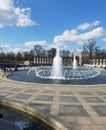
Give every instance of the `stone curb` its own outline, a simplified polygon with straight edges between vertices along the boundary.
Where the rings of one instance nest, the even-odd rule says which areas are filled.
[[[46,124],[56,130],[68,130],[65,126],[61,125],[64,123],[61,121],[56,119],[52,116],[47,113],[42,112],[37,109],[38,108],[33,108],[26,105],[22,105],[24,104],[14,102],[7,99],[0,99],[0,104],[5,106],[10,107],[14,109],[21,110],[21,111],[26,113],[39,119]]]
[[[8,74],[6,75],[0,75],[0,79],[2,79],[2,80],[14,83],[21,84],[26,84],[30,85],[33,84],[31,85],[35,84],[33,85],[47,86],[52,86],[56,87],[54,86],[59,87],[61,86],[62,87],[66,86],[64,87],[71,87],[69,86],[74,87],[90,87],[88,86],[95,87],[101,87],[99,86],[104,87],[106,87],[106,84],[102,84],[88,85],[71,85],[57,84],[45,84],[41,83],[43,84],[39,83],[34,83],[28,82],[24,82],[13,80],[8,78],[9,75],[10,75],[12,74]]]

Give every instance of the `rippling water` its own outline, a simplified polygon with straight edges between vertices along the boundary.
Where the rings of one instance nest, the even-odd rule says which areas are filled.
[[[19,81],[24,82],[42,83],[45,84],[64,84],[79,85],[87,85],[102,84],[106,84],[106,70],[100,69],[98,68],[95,72],[95,70],[91,72],[92,71],[88,71],[90,72],[88,73],[86,72],[87,73],[89,78],[84,78],[78,77],[79,74],[78,73],[79,70],[76,70],[77,72],[76,71],[74,75],[70,73],[72,72],[70,71],[65,71],[65,75],[68,80],[64,80],[64,77],[63,79],[55,78],[57,79],[50,78],[52,79],[48,78],[44,78],[44,75],[41,70],[41,69],[36,68],[35,67],[35,71],[34,72],[34,67],[31,72],[30,74],[28,70],[14,72],[12,75],[8,76],[8,78]],[[50,77],[47,75],[50,75],[50,73],[49,69],[48,69],[46,77]],[[38,74],[39,69],[41,74],[40,76],[36,75],[37,72]],[[73,78],[73,77],[70,78],[70,80],[68,76],[75,76],[77,76]],[[83,72],[79,72],[84,74],[83,75],[84,77],[85,73]],[[46,69],[42,69],[44,72],[45,70]],[[91,73],[90,74],[90,78],[89,76],[89,73]],[[40,78],[41,75],[43,78]]]
[[[28,115],[28,114],[22,112],[8,107],[3,107],[5,106],[0,105],[0,113],[4,114],[3,115],[3,119],[13,122],[22,130],[53,130],[53,129],[47,126],[37,119],[33,117]]]

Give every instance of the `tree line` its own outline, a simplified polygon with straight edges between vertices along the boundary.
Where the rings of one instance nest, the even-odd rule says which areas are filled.
[[[42,46],[38,45],[35,45],[33,49],[29,51],[22,52],[18,52],[17,54],[13,52],[8,52],[6,53],[3,51],[0,52],[0,62],[10,62],[21,63],[25,63],[23,62],[28,60],[29,61],[33,61],[35,57],[36,59],[36,57],[39,58],[52,58],[54,57],[56,53],[56,49],[54,48],[48,49],[50,50],[45,50]],[[70,54],[70,51],[63,50],[62,52],[61,50],[61,54],[63,58],[64,57],[68,58]]]
[[[92,61],[94,59],[106,59],[106,49],[104,48],[105,49],[101,49],[99,48],[101,47],[96,45],[96,41],[93,39],[90,40],[89,39],[87,44],[84,44],[83,48],[82,49],[82,54],[83,62],[87,63],[88,62]]]
[[[8,52],[6,53],[2,51],[2,49],[0,49],[1,50],[0,54],[0,62],[8,62],[23,63],[27,60],[32,61],[37,57],[38,58],[52,58],[54,57],[56,53],[56,49],[54,48],[52,48],[48,50],[44,49],[43,47],[39,45],[35,45],[33,49],[32,50],[23,52],[19,52],[16,54],[13,52]],[[93,59],[105,59],[106,57],[106,49],[100,49],[100,47],[96,45],[96,41],[93,39],[90,40],[89,39],[87,43],[83,45],[82,50],[82,58],[84,63],[86,63],[92,60]],[[66,59],[71,57],[72,59],[72,56],[69,50],[63,50],[61,51],[61,55],[63,58],[67,58]]]

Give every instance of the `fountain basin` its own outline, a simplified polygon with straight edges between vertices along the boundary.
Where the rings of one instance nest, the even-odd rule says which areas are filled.
[[[0,100],[0,114],[1,112],[4,116],[3,119],[8,121],[11,122],[15,123],[15,125],[17,125],[19,129],[24,130],[24,129],[29,130],[36,130],[34,129],[39,130],[66,130],[68,129],[63,126],[61,121],[56,119],[50,115],[41,111],[40,111],[36,108],[30,107],[26,105],[21,104],[16,102],[10,101],[6,99],[2,99],[4,100]],[[4,130],[8,130],[10,129],[6,129]]]
[[[16,126],[18,125],[16,125],[12,122],[2,119],[0,121],[0,129],[3,130],[22,130]]]
[[[64,75],[61,77],[54,77],[50,76],[51,72],[51,68],[49,67],[44,68],[44,67],[41,68],[37,67],[33,67],[29,70],[19,71],[15,72],[11,75],[8,76],[9,79],[10,77],[10,79],[19,81],[24,82],[40,83],[47,84],[58,84],[75,85],[91,85],[102,84],[106,84],[106,70],[100,68],[94,69],[89,69],[81,68],[74,70],[70,68],[66,68],[64,71]],[[79,76],[78,78],[78,75],[82,74],[83,72],[83,76]],[[73,76],[72,72],[76,73]],[[88,77],[85,76],[85,71],[86,73],[86,74]],[[89,74],[88,72],[89,70]],[[64,76],[65,74],[65,78]]]
[[[19,108],[20,109],[18,106],[15,110],[13,107],[15,107],[12,103],[12,107],[9,106],[9,101],[8,104],[6,104],[0,105],[0,113],[4,114],[3,115],[3,117],[4,118],[0,119],[0,130],[2,129],[3,130],[25,130],[23,129],[32,130],[42,130],[40,129],[45,130],[50,130],[48,129],[55,130],[48,125],[43,122],[37,118],[36,118],[33,116],[29,115],[31,114],[27,114],[31,112],[26,113],[28,112],[24,112],[17,109]]]

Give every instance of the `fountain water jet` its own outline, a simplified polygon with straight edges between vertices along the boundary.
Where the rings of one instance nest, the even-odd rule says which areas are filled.
[[[73,65],[73,69],[77,69],[78,67],[76,58],[74,56]]]
[[[56,78],[62,78],[63,76],[63,68],[62,59],[60,55],[60,51],[58,48],[56,51],[56,55],[53,60],[53,64],[51,73],[51,77]]]
[[[99,72],[95,70],[85,68],[81,68],[77,66],[77,61],[74,55],[73,66],[72,68],[64,67],[63,66],[62,62],[62,58],[61,58],[59,49],[56,50],[56,55],[53,60],[53,63],[52,68],[47,68],[38,70],[35,72],[34,73],[36,76],[37,77],[43,78],[46,79],[52,79],[67,80],[73,80],[71,79],[75,80],[78,79],[76,80],[81,79],[87,79],[95,77],[100,74],[99,73]],[[31,73],[32,76],[34,74],[32,73]],[[35,68],[34,71],[36,70]]]

